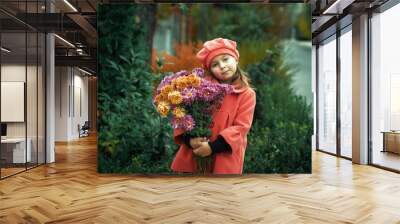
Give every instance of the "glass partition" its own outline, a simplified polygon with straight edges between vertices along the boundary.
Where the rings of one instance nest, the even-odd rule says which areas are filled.
[[[343,33],[340,37],[340,120],[341,124],[340,139],[341,146],[340,149],[341,155],[348,158],[352,158],[352,37],[351,26],[349,26]]]
[[[400,46],[399,42],[400,36],[400,32],[396,28],[400,19],[400,5],[397,5],[382,13],[374,15],[371,19],[372,39],[371,59],[372,61],[371,86],[371,119],[372,123],[371,127],[372,147],[372,163],[381,166],[396,170],[400,170],[400,78],[400,64],[398,58],[398,52],[400,52]]]
[[[26,64],[27,58],[26,45],[27,37],[25,32],[14,33],[2,33],[1,38],[1,44],[3,49],[7,49],[7,51],[2,50],[1,65],[1,117],[2,131],[1,150],[2,166],[1,175],[4,177],[20,172],[26,169],[26,162],[30,162],[31,155],[31,151],[27,150],[26,133],[26,112],[25,108],[26,90],[26,82],[27,68]]]
[[[45,61],[46,57],[45,46],[46,42],[45,35],[35,28],[15,19],[11,16],[0,12],[0,35],[1,55],[0,59],[1,103],[0,109],[1,113],[1,129],[2,137],[0,147],[0,177],[1,179],[37,166],[37,165],[45,163]],[[26,12],[31,13],[43,13],[44,1],[18,1],[18,7],[14,7],[19,16]],[[0,6],[9,7],[16,6],[13,2],[1,2]]]
[[[318,149],[327,152],[336,154],[336,84],[336,37],[332,36],[326,43],[319,44],[318,53],[318,107],[319,105],[318,115],[319,119],[318,124]]]

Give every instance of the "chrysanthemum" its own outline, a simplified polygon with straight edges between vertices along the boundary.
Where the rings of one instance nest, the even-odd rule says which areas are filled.
[[[182,124],[183,120],[184,119],[180,118],[173,117],[171,120],[171,124],[174,129],[178,128],[182,128]]]
[[[180,118],[184,117],[186,114],[186,112],[184,108],[180,107],[175,107],[173,111],[174,112],[172,112],[175,117]]]
[[[182,125],[184,130],[191,131],[195,126],[195,122],[192,116],[191,115],[188,115],[184,116],[184,117],[182,121]]]
[[[163,101],[161,101],[157,106],[157,110],[159,114],[163,117],[166,117],[167,116],[169,111],[170,111],[170,106],[167,102]]]
[[[181,90],[187,87],[188,86],[188,82],[187,77],[181,77],[177,79],[176,78],[175,86],[177,90]]]
[[[190,104],[195,100],[197,95],[196,93],[196,89],[192,88],[187,88],[182,91],[183,102],[186,104]]]
[[[173,92],[173,86],[169,85],[164,86],[161,90],[161,94],[164,96],[168,96],[168,95],[172,90]]]
[[[182,96],[179,91],[173,91],[168,94],[168,99],[172,104],[177,105],[181,103],[183,99]]]
[[[155,96],[157,97],[154,98],[154,103],[158,104],[160,102],[166,99],[163,98],[163,95],[159,94]]]
[[[199,77],[192,73],[191,75],[187,76],[187,79],[190,86],[195,87],[199,87],[201,83],[201,79]]]
[[[204,77],[204,70],[200,68],[196,68],[192,70],[192,73],[194,73],[198,76],[202,78]]]

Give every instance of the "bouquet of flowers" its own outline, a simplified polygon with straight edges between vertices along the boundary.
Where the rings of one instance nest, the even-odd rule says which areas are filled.
[[[212,118],[213,112],[219,108],[225,95],[233,91],[232,85],[216,83],[204,79],[204,70],[200,68],[196,68],[189,72],[184,70],[165,77],[158,86],[154,97],[153,102],[159,114],[163,117],[168,117],[173,128],[180,128],[184,130],[186,135],[193,137],[205,137],[209,138],[211,136]],[[205,173],[209,171],[212,164],[212,159],[210,156],[205,158],[197,157],[197,172],[201,173]]]

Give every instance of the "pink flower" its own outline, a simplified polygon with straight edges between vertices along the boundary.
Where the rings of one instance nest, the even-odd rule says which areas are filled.
[[[189,105],[195,100],[197,96],[197,92],[195,88],[189,87],[191,88],[186,88],[182,91],[182,95],[184,104]]]

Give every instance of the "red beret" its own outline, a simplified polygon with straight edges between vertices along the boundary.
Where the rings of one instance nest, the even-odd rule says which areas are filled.
[[[207,41],[203,44],[203,48],[198,52],[196,56],[203,64],[205,68],[209,68],[212,59],[221,54],[228,54],[235,58],[237,61],[239,58],[239,53],[236,48],[237,45],[236,42],[228,39],[221,38],[217,38],[209,41]]]

